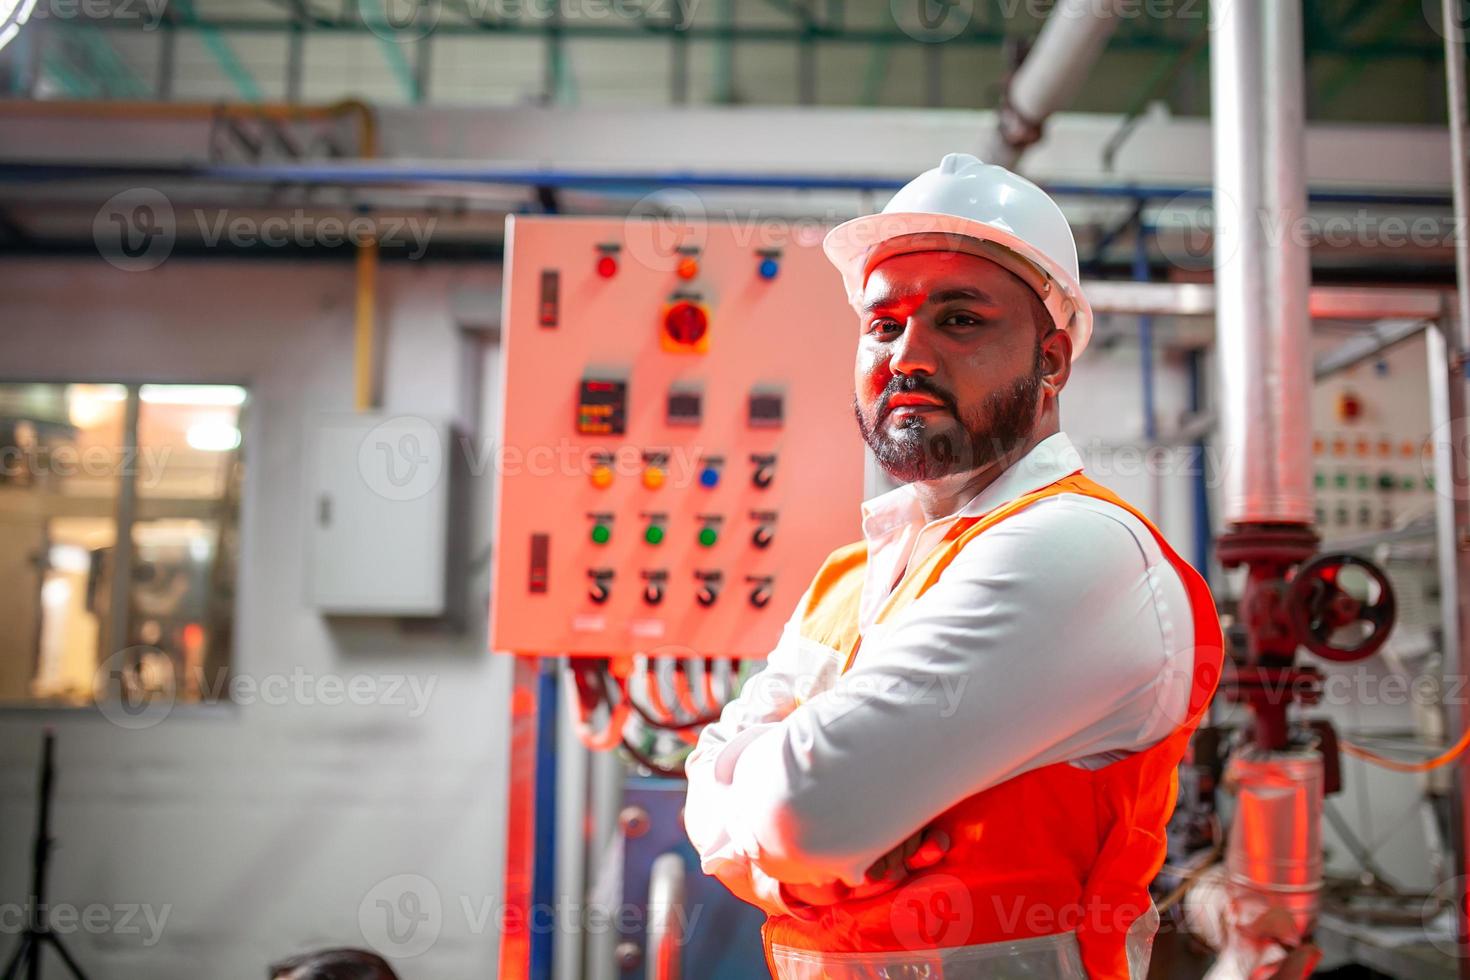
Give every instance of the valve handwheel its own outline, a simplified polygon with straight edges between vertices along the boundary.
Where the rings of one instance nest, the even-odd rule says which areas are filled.
[[[1396,602],[1392,585],[1384,572],[1373,563],[1351,554],[1329,554],[1316,557],[1299,567],[1292,579],[1287,597],[1288,613],[1301,644],[1316,655],[1337,662],[1350,662],[1370,657],[1383,646],[1396,619]],[[1342,574],[1349,567],[1368,580],[1366,598],[1356,595],[1343,587]],[[1339,631],[1360,624],[1369,628],[1363,637],[1354,644],[1333,638]]]

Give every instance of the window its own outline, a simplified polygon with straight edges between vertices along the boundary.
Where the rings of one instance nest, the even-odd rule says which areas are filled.
[[[0,383],[0,611],[7,628],[0,632],[0,704],[83,705],[122,698],[135,705],[161,699],[185,703],[224,698],[230,665],[242,470],[241,421],[249,403],[245,388],[223,385],[56,383]]]

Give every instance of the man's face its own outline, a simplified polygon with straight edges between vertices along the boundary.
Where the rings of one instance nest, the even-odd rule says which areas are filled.
[[[887,472],[901,482],[929,480],[986,466],[1024,443],[1038,421],[1043,404],[1043,358],[1041,336],[1051,323],[1038,297],[1024,282],[996,263],[970,254],[934,251],[898,255],[881,262],[869,275],[863,296],[855,374],[855,414],[865,440]]]

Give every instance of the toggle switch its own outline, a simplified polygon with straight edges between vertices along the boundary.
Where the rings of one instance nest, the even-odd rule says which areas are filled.
[[[768,548],[772,541],[774,536],[774,529],[773,525],[764,523],[757,526],[752,534],[752,543],[754,547],[761,549]]]

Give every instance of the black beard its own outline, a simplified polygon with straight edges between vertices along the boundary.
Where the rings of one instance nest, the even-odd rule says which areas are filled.
[[[930,385],[922,376],[895,376],[878,400],[877,419],[870,423],[854,399],[854,413],[864,440],[886,472],[899,483],[934,480],[941,477],[970,471],[992,464],[1022,445],[1033,430],[1042,374],[1039,344],[1034,369],[986,397],[976,412],[962,416],[951,394]],[[960,433],[950,431],[928,434],[927,420],[920,415],[909,416],[897,437],[889,437],[882,429],[882,419],[889,397],[900,392],[922,392],[940,400],[960,424]]]

